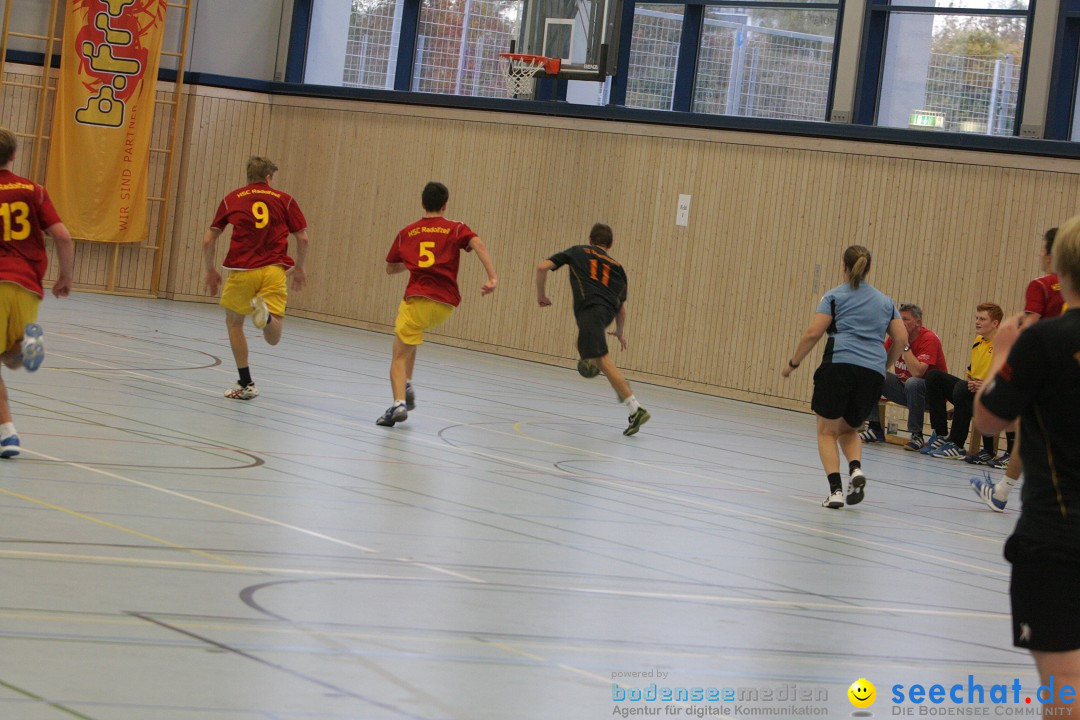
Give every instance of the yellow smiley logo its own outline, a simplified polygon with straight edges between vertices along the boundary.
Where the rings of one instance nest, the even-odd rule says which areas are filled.
[[[853,706],[860,708],[866,708],[872,705],[876,698],[876,690],[874,685],[864,678],[860,678],[849,687],[848,692],[849,699]]]

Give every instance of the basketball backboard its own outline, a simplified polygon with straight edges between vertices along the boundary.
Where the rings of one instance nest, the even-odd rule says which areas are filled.
[[[558,77],[563,78],[601,81],[615,72],[622,0],[524,0],[523,19],[516,52],[559,58],[563,61]]]

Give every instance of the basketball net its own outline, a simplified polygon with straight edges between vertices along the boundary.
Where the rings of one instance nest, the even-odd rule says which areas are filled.
[[[511,96],[518,96],[527,94],[533,96],[535,88],[535,76],[545,67],[544,59],[519,59],[511,57],[508,61],[509,65],[506,77],[506,87]]]

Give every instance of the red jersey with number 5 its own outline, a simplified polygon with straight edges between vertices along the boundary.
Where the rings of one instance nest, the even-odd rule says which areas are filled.
[[[0,259],[0,281],[12,282],[42,297],[44,293],[42,283],[48,263],[42,231],[61,222],[45,188],[4,169],[0,174]]]
[[[229,249],[222,266],[229,269],[254,269],[271,265],[281,265],[287,268],[294,266],[294,260],[287,254],[289,234],[306,229],[306,220],[296,201],[288,194],[270,187],[269,183],[257,182],[246,186],[232,192],[221,201],[211,227],[223,231],[228,224],[233,224],[233,229]]]
[[[460,304],[461,298],[457,283],[460,251],[470,251],[469,242],[477,235],[465,224],[439,216],[423,218],[403,228],[396,237],[386,257],[386,263],[403,263],[410,273],[410,278],[404,297],[419,296],[456,307]]]

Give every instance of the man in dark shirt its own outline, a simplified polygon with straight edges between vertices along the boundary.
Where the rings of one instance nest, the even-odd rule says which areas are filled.
[[[536,278],[538,304],[542,307],[551,306],[545,292],[547,273],[565,265],[569,266],[573,296],[573,308],[578,327],[579,373],[586,377],[595,377],[600,371],[604,374],[629,412],[629,424],[623,435],[634,435],[651,416],[636,400],[627,381],[610,358],[605,336],[606,328],[614,321],[617,327],[611,334],[618,339],[623,349],[627,347],[624,332],[626,315],[627,279],[623,267],[606,253],[614,241],[610,226],[598,223],[590,230],[589,245],[577,245],[558,253],[538,264]]]
[[[1022,515],[1004,550],[1013,567],[1010,588],[1015,646],[1030,649],[1044,684],[1055,681],[1058,687],[1080,684],[1080,616],[1076,611],[1076,598],[1080,596],[1080,291],[1080,215],[1060,227],[1054,249],[1054,264],[1061,281],[1061,292],[1070,309],[1058,318],[1039,322],[1022,331],[1023,315],[1012,318],[1003,323],[995,340],[996,350],[991,371],[975,402],[975,422],[983,434],[997,434],[1019,416],[1023,441],[1020,451],[1026,477],[1022,490]],[[1064,707],[1059,696],[1046,708]]]

